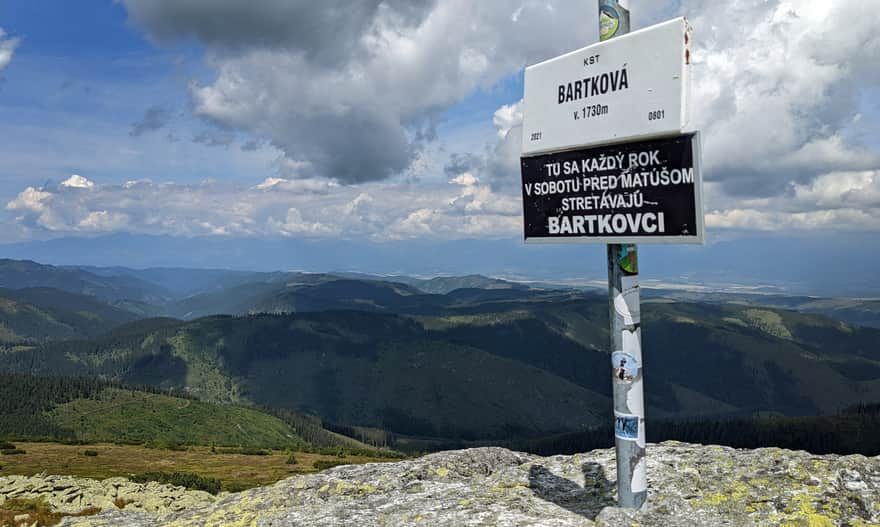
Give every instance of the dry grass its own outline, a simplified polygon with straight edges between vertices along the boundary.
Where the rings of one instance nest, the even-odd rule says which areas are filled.
[[[19,527],[36,525],[40,527],[57,525],[66,517],[77,517],[90,516],[100,513],[100,508],[89,508],[74,514],[67,514],[51,511],[49,505],[42,499],[34,500],[8,499],[0,507],[0,527]]]
[[[175,451],[134,446],[103,444],[89,445],[87,449],[99,452],[97,457],[87,457],[82,454],[84,447],[51,443],[16,443],[19,448],[25,450],[27,454],[2,457],[0,476],[11,475],[32,475],[41,473],[101,479],[150,472],[186,472],[222,480],[224,490],[234,491],[271,484],[295,474],[317,472],[313,465],[317,461],[343,461],[348,464],[390,461],[385,459],[356,456],[349,456],[343,459],[333,456],[299,452],[295,452],[295,464],[287,464],[291,452],[283,451],[272,451],[267,455],[260,456],[225,453],[211,453],[210,447],[192,447],[185,451]]]

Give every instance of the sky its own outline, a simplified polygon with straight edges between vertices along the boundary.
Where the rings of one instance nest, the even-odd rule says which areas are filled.
[[[0,10],[0,244],[118,234],[231,239],[351,240],[363,243],[522,239],[522,211],[519,168],[524,67],[597,41],[596,3],[579,0],[364,0],[358,1],[242,0],[4,0]],[[710,243],[773,234],[820,237],[854,236],[877,241],[880,212],[880,0],[775,1],[771,0],[630,0],[634,30],[684,14],[694,28],[692,114],[703,135],[706,223]]]

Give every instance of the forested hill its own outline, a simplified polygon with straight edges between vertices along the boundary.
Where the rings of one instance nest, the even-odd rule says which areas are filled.
[[[204,400],[248,403],[311,412],[334,424],[383,428],[399,434],[461,439],[532,437],[578,430],[607,422],[610,400],[606,299],[600,296],[570,292],[528,292],[512,296],[507,292],[458,290],[443,302],[419,303],[409,312],[398,305],[398,312],[330,311],[279,315],[219,316],[184,322],[165,319],[133,323],[95,340],[54,343],[5,355],[2,369],[40,374],[99,375],[119,381],[182,389]],[[769,411],[792,415],[829,413],[862,402],[880,401],[880,332],[813,315],[749,306],[658,302],[643,305],[643,340],[649,413],[656,418],[691,418],[726,417]],[[397,295],[413,299],[419,295]]]
[[[0,374],[0,437],[8,439],[48,439],[70,441],[131,443],[162,446],[211,444],[263,448],[303,447],[306,443],[290,426],[279,419],[249,408],[212,404],[184,398],[146,387],[134,388],[93,378],[51,378],[22,375]]]
[[[51,340],[95,337],[120,325],[138,319],[137,315],[129,311],[113,307],[102,302],[93,297],[50,288],[41,287],[20,289],[0,289],[0,344],[15,344]]]
[[[102,276],[79,269],[45,265],[26,260],[0,259],[0,288],[19,289],[33,287],[47,287],[73,293],[91,296],[108,303],[127,301],[135,301],[155,304],[165,302],[170,296],[168,291],[158,286],[130,276]]]
[[[133,386],[101,380],[95,377],[41,377],[28,375],[0,373],[0,440],[49,440],[69,442],[136,444],[158,447],[173,447],[193,445],[210,445],[257,449],[292,449],[341,448],[358,451],[375,450],[372,446],[327,430],[319,418],[290,411],[271,411],[243,406],[204,402],[177,391],[171,392],[148,386]]]

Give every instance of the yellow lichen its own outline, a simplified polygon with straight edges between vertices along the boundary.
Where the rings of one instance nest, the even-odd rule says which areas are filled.
[[[446,468],[441,467],[441,468],[436,469],[436,474],[441,477],[445,477],[449,475],[449,470]]]
[[[371,485],[367,484],[361,484],[358,488],[358,492],[361,494],[371,494],[377,492],[378,490],[377,488]]]
[[[517,484],[513,485],[498,485],[494,486],[489,490],[496,492],[503,492],[507,491],[525,489],[529,489],[529,487],[525,485],[521,484]]]
[[[705,505],[718,506],[729,501],[729,497],[726,494],[719,492],[707,495],[702,498],[701,503]]]
[[[780,523],[782,527],[834,527],[834,523],[829,516],[818,513],[812,503],[811,497],[806,494],[797,494],[792,499],[792,504],[786,508],[787,515],[784,523]]]
[[[336,495],[346,493],[347,491],[356,489],[357,487],[349,483],[342,481],[336,483],[336,487],[329,491],[331,495]]]

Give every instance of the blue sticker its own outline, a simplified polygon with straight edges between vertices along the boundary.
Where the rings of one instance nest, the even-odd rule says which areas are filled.
[[[638,377],[641,367],[639,361],[631,355],[621,351],[612,353],[612,359],[613,373],[615,378],[621,381],[632,381]]]
[[[639,416],[621,415],[615,415],[615,437],[628,440],[637,440],[639,433]]]

